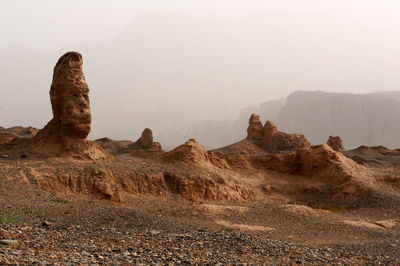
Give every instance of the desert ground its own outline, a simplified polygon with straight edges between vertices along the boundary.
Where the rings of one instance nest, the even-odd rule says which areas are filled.
[[[281,132],[271,121],[261,122],[258,114],[251,115],[245,139],[231,145],[208,151],[193,138],[170,151],[164,151],[161,144],[154,141],[152,131],[146,128],[136,141],[103,138],[92,141],[86,140],[91,128],[89,92],[82,70],[82,56],[74,51],[61,56],[55,67],[50,93],[53,117],[43,129],[28,127],[0,128],[0,264],[44,265],[107,264],[182,265],[292,265],[296,264],[395,265],[400,263],[400,151],[388,149],[382,146],[372,147],[363,146],[352,150],[344,150],[340,137],[329,137],[327,144],[311,146],[305,135]]]
[[[311,200],[294,191],[304,189],[306,177],[280,174],[271,170],[249,173],[226,170],[222,172],[204,170],[168,162],[162,165],[153,153],[150,158],[137,157],[126,154],[117,157],[111,162],[83,162],[57,158],[1,158],[0,163],[1,186],[0,195],[0,238],[18,241],[0,246],[0,263],[5,264],[51,264],[55,263],[66,264],[82,263],[87,264],[192,264],[341,264],[398,264],[399,260],[399,198],[396,190],[387,191],[385,186],[382,193],[359,200],[349,205],[338,205]],[[174,186],[170,178],[175,175],[181,177],[188,190]],[[100,180],[98,185],[90,184],[80,176],[85,175],[92,179]],[[111,190],[119,185],[123,187],[116,197]],[[200,182],[195,188],[192,180],[200,180],[207,183],[203,188]],[[115,179],[105,174],[102,178],[97,175],[104,172],[116,174]],[[246,193],[238,193],[237,187],[247,188]]]

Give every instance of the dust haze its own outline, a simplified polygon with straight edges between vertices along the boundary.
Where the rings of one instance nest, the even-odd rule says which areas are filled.
[[[155,137],[167,150],[193,137],[208,148],[215,148],[244,138],[250,110],[261,110],[262,103],[285,97],[298,90],[364,94],[379,91],[394,91],[400,88],[400,66],[399,3],[395,1],[226,1],[79,1],[4,1],[0,1],[0,126],[7,127],[18,125],[42,128],[52,117],[48,97],[53,68],[59,57],[67,51],[79,51],[83,56],[83,68],[89,86],[93,121],[90,139],[105,138],[136,140],[144,128],[151,128]],[[287,101],[281,100],[282,104],[271,104],[270,110],[260,114],[263,121],[270,118],[285,130],[304,132],[312,143],[327,139],[329,134],[347,134],[339,116],[319,136],[308,136],[309,120],[296,117],[296,122],[290,121],[294,116],[278,113],[295,107],[284,107]],[[368,108],[368,117],[364,117],[364,106],[354,119],[365,119],[371,126],[371,112],[391,114],[398,109],[387,110],[387,101],[397,97],[390,96]],[[399,132],[383,121],[375,141],[393,146],[398,145],[380,131]],[[359,141],[368,144],[375,144],[374,137],[368,136]],[[360,144],[351,140],[354,136],[349,133],[348,146]],[[319,112],[319,108],[305,112]],[[362,131],[368,130],[368,126],[362,127]]]

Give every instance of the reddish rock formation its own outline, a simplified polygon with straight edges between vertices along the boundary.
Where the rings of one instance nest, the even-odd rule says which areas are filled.
[[[282,132],[278,131],[277,127],[270,121],[267,121],[263,127],[260,120],[258,115],[252,114],[249,120],[249,125],[247,130],[248,134],[247,139],[251,141],[258,146],[263,148],[269,152],[274,152],[290,150],[295,150],[301,148],[309,147],[311,145],[306,138],[301,134],[289,134]]]
[[[152,132],[149,128],[145,128],[142,133],[140,140],[140,143],[143,148],[145,148],[149,149],[153,147],[153,136]]]
[[[142,149],[151,150],[157,150],[161,151],[162,149],[161,144],[153,141],[153,135],[151,129],[147,128],[145,128],[142,133],[140,138],[135,142],[132,144],[128,145],[127,150],[127,151],[132,150],[138,150]]]
[[[264,137],[262,147],[269,152],[274,152],[290,150],[294,150],[302,148],[309,147],[310,144],[303,134],[288,134],[284,132],[279,132],[276,127],[271,121],[267,121],[264,127]]]
[[[262,124],[258,115],[254,114],[252,114],[249,120],[249,125],[247,129],[247,138],[258,145],[261,145],[263,140],[264,130]]]
[[[338,151],[343,151],[344,149],[344,147],[342,145],[342,141],[339,136],[329,136],[329,138],[327,142],[327,146],[328,144],[333,150]]]
[[[20,147],[24,146],[32,152],[55,156],[72,157],[78,159],[109,159],[112,157],[98,146],[86,140],[91,128],[91,118],[89,98],[88,97],[89,89],[82,71],[82,55],[76,52],[68,52],[61,57],[54,68],[52,84],[50,90],[50,98],[52,106],[53,116],[52,120],[29,141],[20,142]]]

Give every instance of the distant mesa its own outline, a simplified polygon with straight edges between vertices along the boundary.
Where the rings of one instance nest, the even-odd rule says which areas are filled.
[[[327,146],[328,144],[333,150],[338,151],[343,151],[344,149],[341,138],[338,136],[329,136],[329,138],[327,142]]]
[[[28,150],[33,153],[37,153],[52,156],[71,157],[77,159],[88,159],[93,160],[113,158],[101,148],[86,139],[91,130],[91,118],[89,96],[88,98],[89,89],[82,70],[82,57],[80,53],[76,52],[68,52],[60,58],[54,68],[53,74],[53,78],[50,90],[50,97],[53,114],[52,120],[32,138],[28,140],[19,139],[12,143],[17,148],[23,150]]]
[[[282,132],[278,131],[277,127],[270,121],[266,121],[265,125],[263,127],[258,115],[252,114],[249,120],[249,125],[247,131],[247,139],[253,142],[253,143],[269,152],[275,152],[291,150],[297,150],[295,149],[310,147],[309,141],[301,134],[289,134]]]

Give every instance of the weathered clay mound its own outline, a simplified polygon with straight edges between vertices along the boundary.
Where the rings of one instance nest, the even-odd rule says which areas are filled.
[[[180,177],[172,173],[164,173],[164,179],[166,184],[169,190],[173,193],[177,193],[186,199],[197,202],[204,199],[212,200],[235,201],[241,201],[249,199],[253,196],[253,192],[247,187],[243,186],[231,181],[227,181],[221,178],[215,180],[202,177],[195,177],[189,178]]]
[[[17,139],[11,142],[9,148],[25,152],[43,154],[49,156],[56,156],[69,157],[77,159],[108,160],[112,157],[101,148],[85,139],[91,130],[91,119],[89,98],[88,97],[89,89],[82,71],[82,56],[76,52],[70,52],[63,55],[58,61],[54,68],[52,84],[50,90],[50,98],[52,106],[53,116],[51,121],[31,139],[27,140]]]
[[[179,146],[173,150],[168,152],[163,155],[164,160],[171,161],[177,161],[185,164],[194,165],[202,165],[210,163],[208,155],[207,150],[194,139],[189,139],[187,142]]]
[[[5,144],[10,142],[15,139],[22,138],[31,138],[35,135],[36,135],[39,130],[35,128],[31,127],[27,127],[15,126],[17,127],[6,128],[0,127],[0,144]]]
[[[221,153],[225,154],[230,153],[238,153],[243,155],[258,154],[264,154],[266,151],[262,148],[258,146],[252,141],[248,139],[244,139],[236,143],[220,148],[213,150],[213,152],[218,153],[216,154]]]
[[[344,150],[344,148],[342,144],[342,141],[339,136],[329,136],[329,138],[327,142],[327,146],[328,144],[332,149],[336,151],[340,151]]]
[[[133,144],[133,142],[128,140],[114,140],[106,137],[104,138],[97,139],[93,142],[103,148],[105,151],[113,155],[116,155],[125,153],[129,152],[128,146],[132,144]]]
[[[392,150],[387,148],[383,146],[372,146],[374,147],[370,147],[374,150],[378,152],[382,155],[386,156],[387,155],[396,155],[400,154],[399,150]]]
[[[272,153],[282,151],[294,150],[302,148],[309,147],[310,144],[303,134],[286,134],[288,133],[278,131],[277,127],[270,121],[266,121],[265,125],[263,127],[258,115],[252,114],[249,120],[249,125],[247,131],[247,139],[254,143],[256,145],[263,148],[267,151]]]
[[[344,204],[350,204],[368,196],[370,192],[371,181],[371,177],[366,168],[357,164],[356,162],[335,151],[327,145],[323,144],[309,148],[301,149],[293,152],[282,154],[272,154],[257,158],[253,158],[254,161],[265,166],[270,169],[286,174],[304,176],[307,181],[312,180],[317,184],[322,184],[319,186],[313,186],[312,189],[303,191],[305,195],[312,194],[321,200]]]
[[[215,174],[210,176],[202,174],[204,172],[188,171],[178,167],[160,167],[159,162],[155,162],[138,160],[137,163],[143,163],[140,167],[150,164],[151,171],[138,171],[138,165],[121,161],[106,162],[99,164],[83,161],[72,162],[68,159],[58,158],[52,158],[45,161],[23,161],[17,164],[10,164],[6,161],[0,161],[0,176],[5,177],[0,180],[0,187],[7,187],[18,188],[19,184],[26,188],[41,189],[49,192],[60,193],[73,193],[85,195],[92,198],[103,199],[116,202],[120,202],[129,197],[141,194],[171,196],[178,195],[188,200],[194,201],[209,200],[236,201],[243,201],[251,198],[254,194],[251,189],[232,180],[228,180]]]
[[[396,150],[391,150],[386,148],[382,146],[369,147],[365,146],[361,146],[357,148],[352,150],[341,151],[343,154],[349,158],[360,164],[367,164],[373,166],[386,166],[384,167],[392,166],[400,161],[400,151]]]
[[[162,156],[163,161],[170,162],[178,162],[185,165],[200,167],[211,167],[216,166],[220,168],[228,169],[229,167],[225,159],[220,157],[212,151],[208,151],[194,139],[189,139],[187,142],[179,146],[173,150],[166,153]]]

